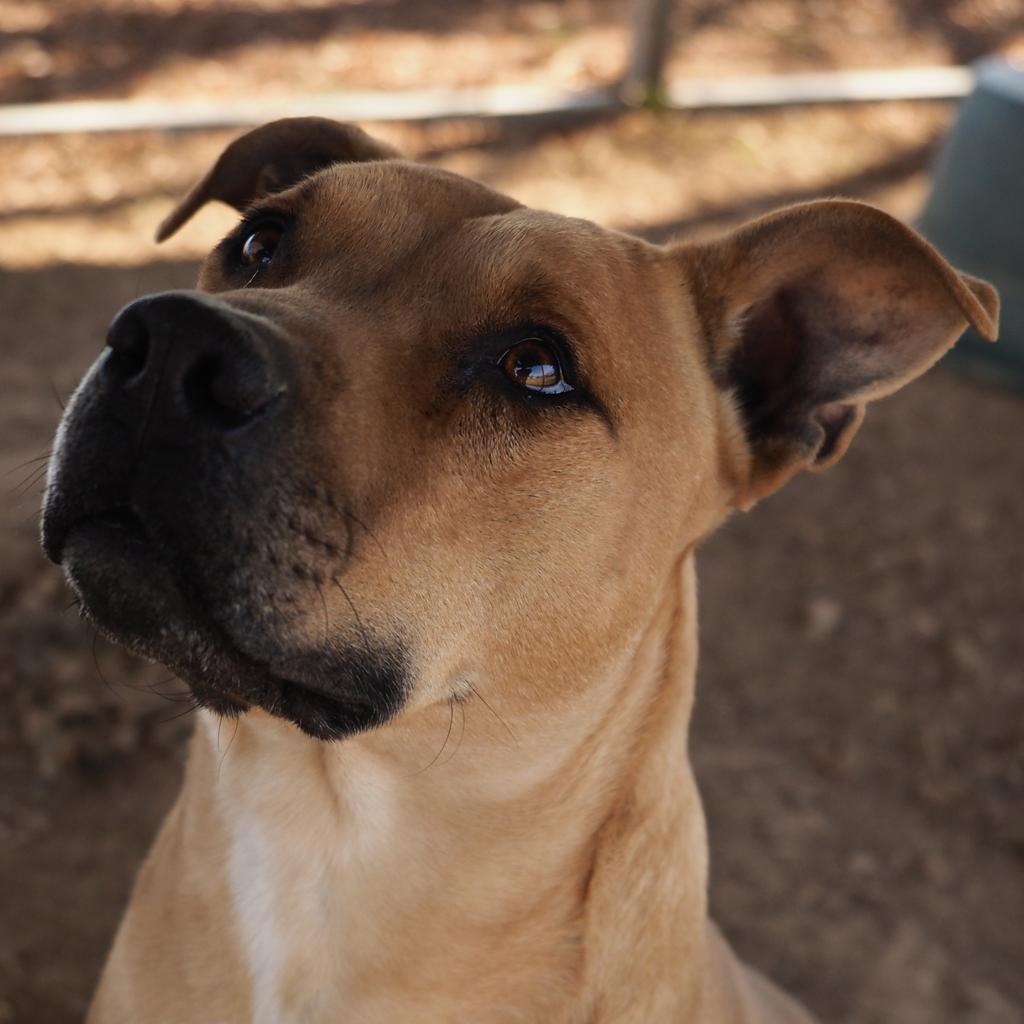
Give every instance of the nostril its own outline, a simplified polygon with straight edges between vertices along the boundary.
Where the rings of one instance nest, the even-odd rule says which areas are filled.
[[[284,340],[260,317],[232,309],[211,297],[172,292],[144,297],[125,307],[114,319],[107,336],[107,348],[98,365],[105,400],[111,402],[126,425],[138,424],[143,434],[153,437],[164,433],[178,437],[208,438],[211,433],[234,436],[277,404],[288,390],[286,374],[289,364]]]
[[[188,405],[192,411],[226,429],[242,426],[257,416],[280,393],[271,387],[265,375],[254,368],[241,367],[225,359],[219,354],[211,354],[202,357],[187,369],[182,379],[182,391]]]
[[[235,426],[245,422],[246,415],[224,402],[218,391],[217,383],[222,374],[223,360],[219,355],[208,355],[198,360],[186,371],[182,380],[182,390],[189,407],[206,419],[214,420],[226,426]]]
[[[150,345],[149,333],[142,321],[130,316],[122,316],[112,325],[107,338],[107,345],[110,350],[106,362],[106,372],[124,384],[139,376],[144,371],[149,357]]]

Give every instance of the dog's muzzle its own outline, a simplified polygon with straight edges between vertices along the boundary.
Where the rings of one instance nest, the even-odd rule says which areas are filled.
[[[362,628],[357,642],[343,633],[311,643],[303,627],[311,606],[322,609],[321,584],[344,573],[352,546],[317,450],[295,344],[266,317],[195,292],[173,292],[143,298],[122,309],[110,328],[106,348],[71,399],[58,433],[44,503],[42,538],[47,557],[62,565],[88,616],[115,640],[169,667],[191,683],[200,701],[229,714],[255,703],[319,736],[332,737],[374,725],[390,716],[401,702],[403,656],[371,647]]]

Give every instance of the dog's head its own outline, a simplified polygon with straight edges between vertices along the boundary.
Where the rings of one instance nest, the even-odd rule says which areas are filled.
[[[227,715],[258,705],[320,738],[339,737],[429,704],[460,699],[474,685],[534,704],[564,700],[635,638],[674,561],[736,506],[746,507],[799,471],[830,465],[847,448],[868,403],[917,376],[950,347],[967,323],[994,337],[997,301],[991,287],[958,273],[912,231],[868,205],[832,200],[785,209],[708,244],[661,247],[584,222],[529,209],[473,181],[407,161],[354,128],[315,118],[272,123],[237,140],[160,228],[166,238],[208,199],[221,198],[245,212],[240,225],[205,259],[197,291],[145,296],[117,314],[104,350],[70,401],[59,431],[45,499],[43,546],[65,569],[89,616],[114,638],[167,665],[191,684],[199,701]]]

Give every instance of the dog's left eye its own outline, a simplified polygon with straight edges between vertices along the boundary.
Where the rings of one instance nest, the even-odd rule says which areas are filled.
[[[260,267],[268,265],[272,260],[280,242],[282,233],[281,227],[274,225],[263,225],[252,232],[245,238],[239,251],[239,260],[242,265],[248,267]]]
[[[574,390],[572,385],[566,382],[558,356],[549,345],[537,338],[526,338],[514,345],[503,354],[499,362],[500,367],[509,379],[529,391],[552,395],[563,394]]]

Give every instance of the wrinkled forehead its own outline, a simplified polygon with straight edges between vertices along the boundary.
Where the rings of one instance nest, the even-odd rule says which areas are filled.
[[[579,321],[582,328],[614,317],[655,261],[655,250],[641,241],[583,221],[523,207],[514,200],[479,183],[448,172],[400,161],[334,166],[300,184],[286,199],[303,225],[300,231],[318,251],[324,272],[333,275],[335,287],[386,306],[403,305],[425,321],[441,317],[466,323],[534,318]]]
[[[391,264],[401,263],[470,219],[502,214],[521,207],[514,200],[471,180],[441,170],[403,161],[381,161],[365,163],[336,164],[306,179],[280,198],[304,219],[314,223],[326,239],[335,241],[340,249],[374,262],[378,270],[387,271]]]

